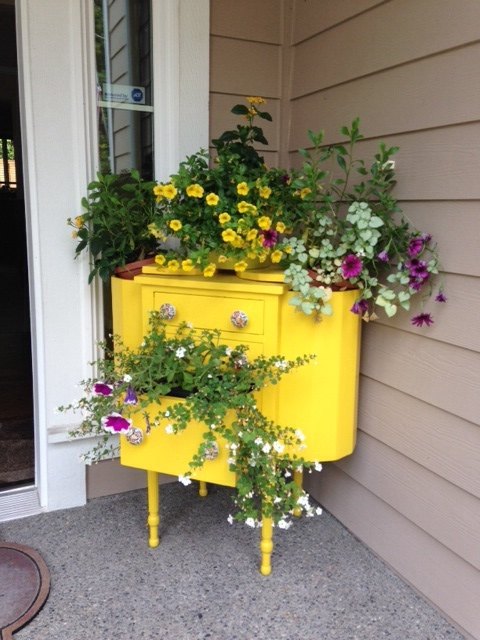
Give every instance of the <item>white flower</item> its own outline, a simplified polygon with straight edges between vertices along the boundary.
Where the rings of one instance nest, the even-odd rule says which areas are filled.
[[[288,529],[291,525],[292,523],[284,519],[279,520],[279,521],[277,526],[281,529]]]
[[[191,479],[188,477],[180,475],[178,478],[179,482],[180,482],[185,486],[191,484]]]
[[[229,516],[228,515],[227,520],[230,525],[233,524],[233,517],[230,513]]]
[[[305,436],[301,430],[297,429],[295,431],[295,435],[299,440],[303,441],[305,440]]]
[[[190,322],[186,322],[186,327],[190,329],[193,329],[193,324]]]
[[[252,518],[250,517],[246,519],[245,524],[250,527],[254,528],[255,526],[255,520]]]
[[[261,437],[257,437],[254,441],[254,442],[257,446],[261,446],[263,443],[263,441]]]
[[[287,470],[284,473],[284,475],[286,478],[291,477],[291,472]]]
[[[283,452],[285,447],[284,446],[281,442],[277,441],[275,441],[273,445],[274,450],[278,453],[282,453]]]
[[[315,461],[314,466],[315,471],[321,471],[322,469],[322,464],[318,462],[316,462]]]
[[[123,377],[123,381],[127,383],[130,383],[132,380],[132,376],[128,374],[125,374]]]
[[[168,424],[165,428],[165,432],[168,434],[172,434],[174,433],[174,429],[172,424]]]
[[[229,448],[230,446],[230,450],[235,452],[238,447],[238,444],[234,443],[230,443]]]
[[[254,495],[253,491],[248,492],[245,496],[245,498],[252,499]]]
[[[304,466],[300,465],[296,467],[296,471],[299,473],[302,473],[303,471],[303,467]]]
[[[277,503],[281,502],[281,498],[278,496],[276,496],[273,501],[274,503],[275,504],[279,504]]]
[[[164,415],[164,417],[168,418],[170,415],[170,411],[168,410],[166,410],[163,415]]]
[[[210,427],[210,429],[215,430],[216,428],[216,424],[211,424]]]
[[[271,450],[272,447],[271,446],[269,443],[265,443],[263,447],[262,448],[262,452],[265,452],[263,453],[268,454]]]
[[[310,505],[309,504],[309,498],[307,494],[303,494],[298,498],[297,503],[298,504],[302,506],[306,509],[308,509]]]
[[[315,510],[316,515],[321,515],[323,511],[321,507],[317,507]]]
[[[274,363],[274,366],[279,369],[284,370],[288,367],[288,362],[285,360],[279,360]]]
[[[178,358],[182,358],[185,356],[186,350],[184,347],[178,347],[175,352],[175,356]]]
[[[229,347],[226,347],[225,352],[226,355],[229,356],[231,355],[233,350]]]

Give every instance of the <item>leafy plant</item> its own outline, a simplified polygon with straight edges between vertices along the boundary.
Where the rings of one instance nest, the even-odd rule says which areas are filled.
[[[401,308],[409,311],[412,296],[420,292],[430,296],[432,292],[433,280],[439,269],[438,257],[431,236],[414,229],[402,214],[391,192],[396,182],[392,159],[399,147],[388,147],[381,142],[370,165],[355,156],[354,151],[357,144],[362,138],[357,117],[349,127],[342,127],[341,132],[347,139],[345,143],[323,146],[324,133],[308,132],[313,149],[300,151],[304,163],[293,184],[301,194],[302,224],[287,242],[290,252],[284,280],[297,292],[291,303],[308,315],[313,314],[319,319],[322,314],[329,315],[332,309],[328,303],[332,290],[355,287],[359,289],[359,296],[352,310],[366,320],[374,320],[377,316],[376,311],[381,307],[390,318]],[[433,323],[432,315],[421,313],[411,320],[418,326]],[[435,298],[441,303],[446,299],[441,290]]]
[[[203,465],[208,451],[219,438],[226,440],[230,452],[229,467],[237,476],[236,514],[233,518],[254,526],[260,522],[262,515],[271,516],[283,528],[289,527],[289,516],[294,509],[314,513],[305,492],[292,481],[291,469],[319,467],[318,463],[305,462],[300,454],[304,444],[304,437],[298,429],[277,425],[265,417],[258,408],[255,393],[270,384],[277,384],[282,377],[296,367],[307,364],[314,356],[299,357],[294,360],[286,360],[280,356],[248,358],[248,346],[239,345],[232,348],[219,342],[220,331],[196,330],[182,323],[174,335],[166,332],[166,328],[158,313],[152,313],[150,329],[139,348],[134,350],[127,348],[116,338],[113,352],[104,343],[105,357],[94,363],[99,375],[80,383],[85,393],[80,400],[67,406],[59,407],[60,411],[74,411],[82,413],[82,423],[71,433],[74,437],[90,435],[98,437],[98,442],[86,456],[86,462],[94,462],[118,453],[118,445],[111,442],[111,434],[127,434],[141,427],[147,432],[168,422],[166,430],[174,438],[176,433],[188,429],[192,421],[204,423],[205,431],[200,447],[180,480],[187,484],[193,471]],[[166,406],[165,397],[178,394],[179,388],[186,399]],[[233,421],[226,418],[232,411],[234,415]]]
[[[143,180],[137,170],[120,174],[98,174],[97,179],[88,185],[88,194],[82,200],[83,213],[75,218],[69,218],[67,222],[74,229],[73,237],[78,240],[75,253],[77,258],[85,249],[90,251],[92,263],[88,281],[91,282],[97,273],[106,282],[116,269],[130,262],[143,259],[152,254],[157,244],[155,239],[148,230],[148,225],[152,223],[154,214],[154,198],[152,192],[154,183]]]

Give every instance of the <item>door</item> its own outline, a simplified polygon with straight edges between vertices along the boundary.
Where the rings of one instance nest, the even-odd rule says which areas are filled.
[[[32,486],[35,481],[35,471],[31,341],[25,210],[23,195],[17,61],[15,29],[15,8],[13,3],[0,0],[0,213],[3,231],[0,235],[0,298],[2,302],[2,312],[0,316],[0,493],[18,488]]]

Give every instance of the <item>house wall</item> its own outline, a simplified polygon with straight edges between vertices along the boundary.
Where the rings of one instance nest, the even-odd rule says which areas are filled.
[[[480,404],[478,393],[480,386],[479,242],[480,78],[478,31],[480,4],[475,0],[454,3],[448,0],[266,0],[261,3],[252,0],[211,0],[210,127],[211,138],[236,122],[227,111],[246,94],[266,97],[275,123],[265,131],[273,150],[265,156],[269,163],[296,164],[298,147],[308,146],[307,129],[325,129],[327,143],[340,141],[339,129],[359,115],[364,139],[357,149],[360,157],[369,157],[381,140],[401,148],[396,158],[397,194],[401,207],[414,225],[435,235],[442,260],[448,304],[431,304],[436,323],[428,329],[415,329],[408,320],[414,312],[364,327],[360,387],[358,444],[355,453],[346,460],[325,465],[324,472],[309,477],[308,489],[325,507],[464,631],[467,637],[480,638],[478,598],[480,591]]]
[[[480,638],[478,595],[480,591],[480,401],[479,238],[480,90],[479,41],[480,3],[474,0],[456,3],[446,0],[344,0],[295,0],[290,36],[292,73],[288,149],[293,163],[297,148],[307,145],[306,129],[326,129],[326,143],[339,141],[339,128],[359,115],[364,139],[357,152],[365,158],[381,140],[401,148],[395,160],[398,183],[395,191],[404,212],[419,229],[434,234],[442,260],[448,304],[429,306],[436,319],[432,328],[417,330],[409,322],[410,314],[365,326],[362,350],[358,444],[354,454],[341,462],[330,464],[308,484],[312,494],[347,527],[472,637]]]

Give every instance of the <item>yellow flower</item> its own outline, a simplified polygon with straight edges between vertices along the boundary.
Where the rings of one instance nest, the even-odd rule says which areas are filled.
[[[271,259],[272,263],[279,263],[283,257],[283,252],[277,249],[278,250],[273,251],[271,255]]]
[[[219,215],[219,223],[223,225],[227,223],[231,220],[231,216],[226,212],[224,212]]]
[[[169,200],[172,200],[177,194],[177,190],[173,184],[169,182],[169,184],[163,186],[163,193],[162,195]]]
[[[216,206],[218,203],[220,199],[218,195],[214,193],[209,193],[206,197],[206,201],[207,205],[212,206]]]
[[[182,224],[180,220],[176,219],[169,221],[169,226],[174,232],[178,231],[182,228]]]
[[[178,260],[174,259],[170,260],[169,260],[167,264],[167,267],[169,271],[174,272],[176,271],[180,268],[180,264]]]
[[[271,188],[267,187],[268,186],[264,186],[259,189],[259,194],[261,198],[268,199],[270,196],[272,192]]]
[[[286,225],[281,221],[277,222],[277,223],[275,228],[278,233],[282,233],[285,231],[286,227]]]
[[[80,228],[83,226],[84,222],[84,217],[80,215],[78,216],[76,216],[74,220],[74,226],[78,228]]]
[[[258,104],[258,105],[267,103],[266,102],[266,100],[264,98],[260,97],[247,97],[247,102],[250,104]]]
[[[245,182],[238,183],[236,188],[239,195],[247,195],[249,191],[249,188],[247,183]]]
[[[189,197],[199,198],[203,197],[204,191],[203,187],[196,183],[190,185],[186,188],[186,192]]]
[[[307,187],[306,187],[302,189],[301,189],[299,194],[301,198],[301,199],[305,199],[311,192],[311,189]]]
[[[158,239],[162,241],[166,240],[166,237],[164,233],[158,229],[155,223],[151,223],[148,225],[148,229],[151,235]]]
[[[164,266],[166,261],[165,255],[159,254],[155,256],[155,263],[160,266]]]
[[[216,265],[214,263],[210,263],[207,267],[204,268],[203,273],[204,277],[212,277],[215,273],[216,269]]]
[[[257,210],[256,206],[249,203],[245,201],[242,201],[237,204],[237,210],[241,213],[255,213]]]
[[[247,262],[243,261],[238,261],[240,262],[235,263],[234,268],[235,272],[243,272],[247,269],[248,265]]]
[[[156,197],[157,202],[160,202],[162,199],[164,195],[163,192],[164,186],[162,185],[157,185],[153,188],[153,192]]]
[[[241,248],[244,247],[245,243],[244,239],[239,235],[236,235],[236,236],[231,243],[233,247],[237,248]]]
[[[232,242],[236,239],[237,235],[237,233],[232,229],[227,229],[223,231],[222,232],[222,238],[224,242]]]
[[[224,263],[229,259],[224,255],[223,254],[218,256],[217,262],[221,264],[222,263]]]
[[[191,259],[187,259],[182,261],[182,270],[188,272],[193,270],[194,266],[194,264],[192,260]]]
[[[263,216],[258,219],[258,226],[263,230],[269,230],[271,227],[272,221],[270,220],[272,219],[267,216]]]
[[[284,252],[287,254],[291,254],[292,252],[292,247],[290,245],[286,245],[284,248]]]
[[[258,230],[256,229],[251,229],[247,234],[246,238],[248,242],[249,241],[252,241],[256,239],[258,234]]]

